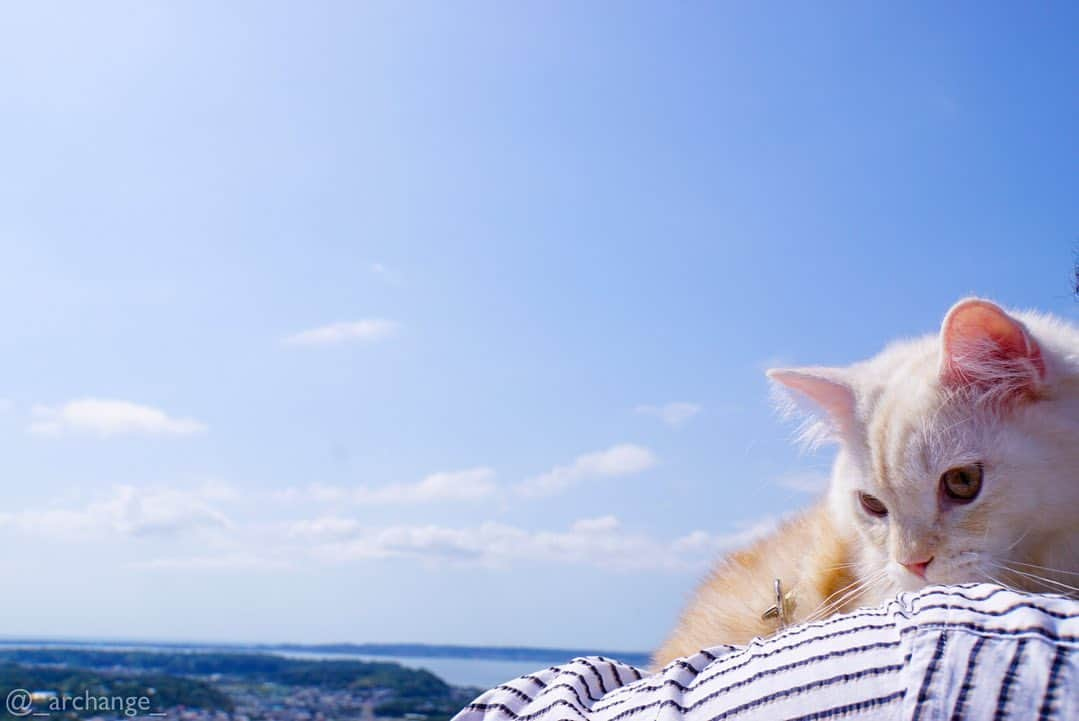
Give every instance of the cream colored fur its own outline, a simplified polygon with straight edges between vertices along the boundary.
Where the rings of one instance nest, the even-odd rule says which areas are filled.
[[[1044,314],[1006,311],[984,300],[965,299],[948,312],[940,335],[895,343],[870,360],[843,369],[817,368],[769,371],[774,380],[825,411],[811,417],[802,434],[810,443],[833,440],[840,443],[826,499],[749,548],[722,559],[693,596],[674,632],[654,657],[657,665],[718,643],[742,643],[775,630],[775,623],[760,616],[772,602],[772,580],[779,577],[794,593],[793,621],[820,618],[928,585],[990,580],[1026,590],[1074,594],[1079,576],[1079,328]],[[982,490],[970,504],[951,501],[940,490],[941,473],[974,462],[984,467]],[[862,509],[858,493],[869,493],[887,506],[887,516],[876,517]],[[901,564],[931,557],[924,579]]]

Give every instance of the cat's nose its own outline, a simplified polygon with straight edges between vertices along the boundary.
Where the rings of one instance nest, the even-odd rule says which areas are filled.
[[[912,573],[918,576],[924,580],[926,577],[926,569],[933,559],[932,556],[927,559],[918,561],[905,562],[901,564]]]

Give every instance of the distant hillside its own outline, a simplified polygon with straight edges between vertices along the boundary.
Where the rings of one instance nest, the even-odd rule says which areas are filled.
[[[427,670],[407,668],[396,663],[343,659],[316,660],[292,658],[274,653],[227,653],[190,650],[130,650],[91,648],[67,648],[55,646],[46,648],[0,648],[0,688],[22,688],[44,690],[63,695],[78,695],[84,691],[93,695],[153,696],[159,708],[182,707],[227,711],[234,710],[234,701],[224,690],[239,684],[247,688],[267,684],[273,687],[303,687],[345,692],[377,702],[373,709],[376,716],[395,717],[416,713],[429,721],[447,720],[481,689],[452,687]]]
[[[88,669],[201,677],[221,675],[253,681],[269,682],[287,685],[306,685],[330,688],[391,688],[400,696],[444,697],[449,695],[451,687],[429,671],[406,668],[396,663],[349,660],[301,660],[268,653],[158,652],[55,648],[23,648],[19,649],[0,649],[0,660],[23,665],[56,668]]]
[[[337,643],[333,644],[281,644],[256,646],[261,650],[326,654],[344,654],[374,656],[416,657],[439,658],[468,658],[490,660],[535,662],[543,664],[558,664],[580,656],[603,656],[641,667],[649,663],[649,655],[638,652],[610,651],[599,651],[588,649],[572,649],[513,647],[498,647],[410,644]]]
[[[202,644],[173,642],[61,641],[53,639],[0,639],[0,651],[4,645],[36,648],[51,647],[98,649],[194,650],[227,653],[255,652],[260,653],[306,653],[332,655],[385,656],[407,658],[451,658],[507,661],[534,662],[541,665],[559,664],[580,656],[603,656],[638,666],[646,666],[649,662],[648,654],[640,652],[521,647],[496,647],[453,645],[435,645],[408,643],[259,644],[252,645],[236,644]]]
[[[0,661],[0,689],[7,691],[14,689],[48,690],[65,696],[79,696],[83,695],[128,698],[145,697],[153,699],[153,711],[179,706],[229,712],[235,708],[229,696],[210,684],[200,680],[157,673],[131,673],[111,672],[60,665],[42,667]],[[73,712],[57,714],[54,719],[98,715],[90,712],[79,713]],[[15,718],[6,707],[0,714],[0,719]]]

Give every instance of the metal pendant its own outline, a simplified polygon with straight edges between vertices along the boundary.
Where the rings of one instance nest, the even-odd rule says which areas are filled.
[[[784,594],[782,587],[781,580],[777,578],[774,582],[775,604],[767,609],[761,616],[761,620],[776,620],[777,626],[777,631],[787,627],[793,614],[795,603],[793,590]]]

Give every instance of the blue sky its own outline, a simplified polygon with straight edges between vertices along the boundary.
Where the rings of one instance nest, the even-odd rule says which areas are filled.
[[[0,570],[21,591],[5,594],[0,634],[149,639],[450,642],[648,649],[660,640],[710,557],[811,501],[829,455],[799,456],[770,406],[763,370],[771,364],[844,364],[870,355],[891,339],[934,331],[948,306],[969,292],[1079,318],[1067,281],[1079,236],[1079,105],[1074,8],[915,4],[361,3],[141,3],[33,4],[7,8],[0,30],[0,319],[0,475],[4,480]]]

